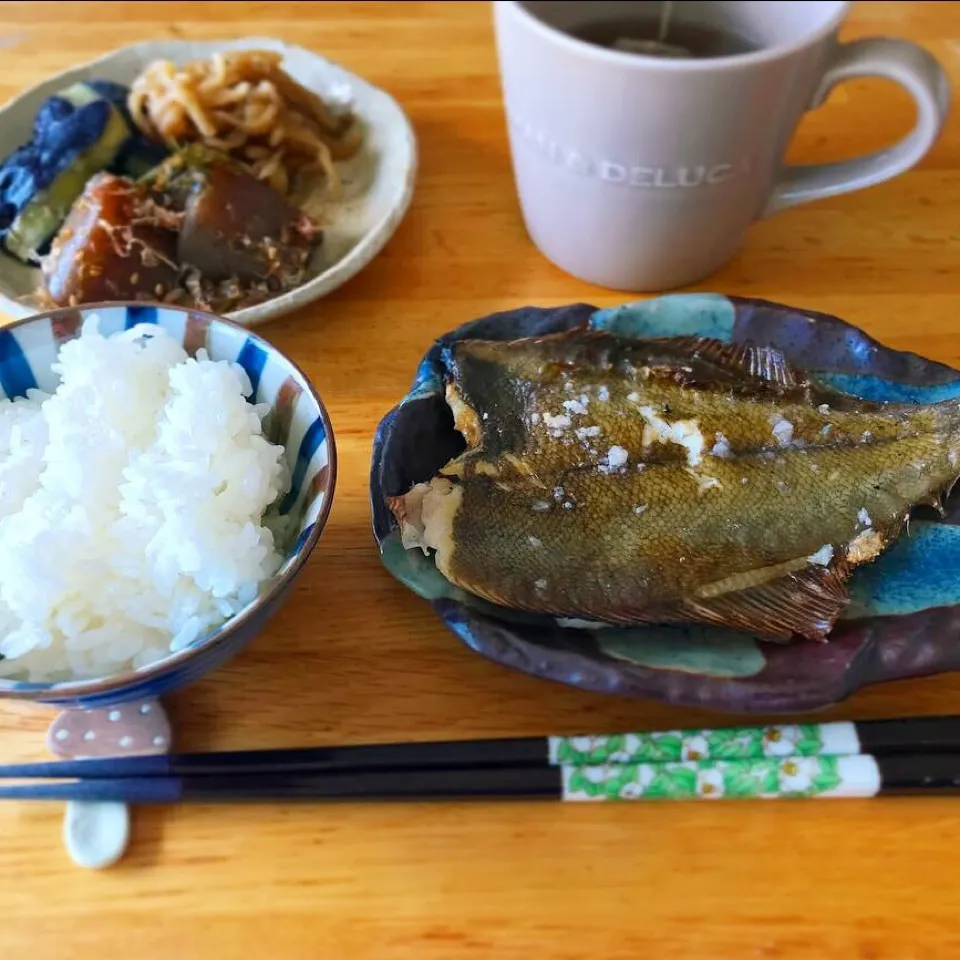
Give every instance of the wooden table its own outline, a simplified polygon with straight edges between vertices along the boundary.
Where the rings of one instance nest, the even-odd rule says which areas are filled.
[[[539,805],[161,808],[137,810],[130,854],[119,867],[96,875],[71,867],[60,845],[59,807],[0,806],[0,955],[13,958],[351,958],[450,960],[461,957],[632,960],[636,958],[927,958],[960,956],[960,893],[952,847],[960,818],[955,800],[901,800],[841,803],[577,806]],[[380,566],[369,529],[366,485],[371,438],[378,419],[404,391],[429,339],[468,318],[524,303],[617,302],[624,298],[566,277],[537,254],[521,227],[511,178],[488,6],[484,3],[164,3],[0,3],[0,99],[120,44],[158,37],[213,38],[271,34],[318,49],[392,92],[409,113],[420,139],[422,166],[413,207],[392,243],[366,271],[331,297],[262,331],[301,363],[326,398],[336,429],[342,469],[330,525],[291,599],[267,632],[233,663],[169,701],[181,749],[205,749],[648,728],[721,722],[707,713],[589,695],[508,672],[466,651]],[[956,364],[960,359],[960,116],[954,114],[939,144],[916,171],[875,189],[792,210],[755,227],[741,256],[701,288],[767,297],[845,316],[890,344]],[[848,156],[892,142],[913,120],[907,98],[879,81],[846,85],[805,122],[791,153],[811,162]],[[860,3],[846,35],[893,33],[922,41],[960,78],[960,3]],[[835,719],[957,711],[960,677],[947,676],[868,689],[827,714]],[[49,716],[39,709],[0,709],[4,759],[40,757]]]

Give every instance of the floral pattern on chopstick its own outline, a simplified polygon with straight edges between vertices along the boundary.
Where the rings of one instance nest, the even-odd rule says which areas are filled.
[[[591,800],[765,798],[810,797],[834,793],[848,795],[871,795],[875,791],[868,781],[854,782],[857,778],[845,773],[841,760],[870,760],[865,758],[810,757],[793,756],[784,758],[762,758],[747,760],[684,762],[675,763],[605,764],[592,766],[562,767],[564,800]]]
[[[624,764],[755,758],[786,756],[815,756],[823,750],[824,741],[819,724],[801,724],[797,725],[776,725],[765,727],[678,731],[550,738],[551,761],[557,764],[576,766],[607,763]]]

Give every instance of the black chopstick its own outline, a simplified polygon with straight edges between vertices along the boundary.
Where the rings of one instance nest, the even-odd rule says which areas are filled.
[[[859,754],[843,756],[766,758],[743,760],[571,767],[547,765],[437,769],[344,771],[315,774],[208,775],[201,777],[148,777],[36,783],[0,787],[0,799],[158,804],[363,800],[371,801],[512,800],[544,799],[557,801],[826,798],[873,797],[890,794],[942,795],[960,793],[960,754],[922,754],[881,757]]]
[[[457,767],[521,766],[548,762],[547,737],[464,741],[418,742],[347,746],[150,755],[47,762],[0,766],[0,778],[80,777],[89,779],[123,777],[189,777],[223,775],[250,775],[272,773],[310,773],[394,769],[441,769]]]
[[[54,778],[183,777],[272,773],[300,773],[399,769],[442,769],[454,767],[495,767],[539,765],[667,762],[691,759],[739,759],[790,754],[840,756],[864,753],[879,756],[913,753],[960,752],[960,716],[943,716],[816,724],[779,724],[766,726],[596,735],[373,744],[367,745],[113,757],[0,766],[0,778]]]
[[[166,777],[104,779],[0,787],[0,799],[76,800],[140,804],[197,802],[204,803],[267,802],[280,800],[407,799],[420,800],[502,796],[557,797],[560,784],[557,768],[541,767],[472,768],[407,771],[388,770],[289,775],[212,775],[192,778]]]

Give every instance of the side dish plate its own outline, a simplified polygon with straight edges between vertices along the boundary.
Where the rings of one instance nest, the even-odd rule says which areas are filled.
[[[325,238],[308,281],[284,295],[225,315],[236,322],[249,327],[288,313],[328,294],[362,270],[379,252],[394,233],[412,199],[417,163],[416,141],[410,122],[396,101],[385,92],[316,53],[275,39],[248,38],[239,40],[199,42],[168,40],[134,44],[52,77],[0,107],[0,138],[7,153],[30,139],[35,112],[47,97],[77,82],[98,77],[129,85],[149,62],[166,58],[178,64],[206,58],[219,51],[268,50],[284,54],[283,69],[302,85],[328,99],[349,104],[364,129],[362,149],[348,161],[337,165],[345,184],[342,198],[330,204],[321,218]],[[0,255],[0,311],[17,319],[27,317],[41,310],[32,296],[40,281],[39,270],[27,267],[10,256]]]

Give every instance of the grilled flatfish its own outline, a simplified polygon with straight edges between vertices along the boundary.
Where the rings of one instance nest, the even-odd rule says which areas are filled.
[[[848,600],[846,583],[855,567],[874,560],[900,536],[912,507],[936,506],[960,474],[960,403],[896,405],[860,401],[813,384],[771,347],[737,346],[696,338],[637,340],[581,330],[568,333],[510,342],[460,341],[445,354],[446,397],[467,448],[430,480],[389,501],[407,548],[435,552],[436,566],[452,583],[495,604],[528,611],[615,624],[690,622],[729,626],[772,640],[825,639]]]

